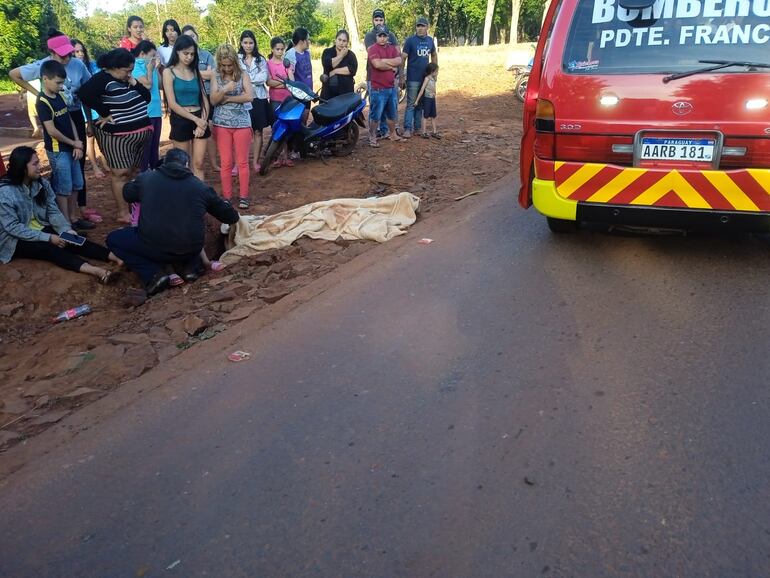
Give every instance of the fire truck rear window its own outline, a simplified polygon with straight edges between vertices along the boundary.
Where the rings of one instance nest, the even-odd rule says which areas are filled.
[[[610,74],[678,72],[704,66],[699,60],[733,60],[770,63],[770,0],[657,0],[651,7],[640,10],[622,8],[615,0],[580,0],[574,14],[563,58],[563,67],[566,72],[577,74]],[[731,67],[723,72],[744,72],[747,68]]]

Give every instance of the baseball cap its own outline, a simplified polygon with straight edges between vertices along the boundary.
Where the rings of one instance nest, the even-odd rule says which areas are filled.
[[[377,36],[384,35],[388,35],[389,31],[386,26],[384,26],[380,25],[375,28],[375,35]]]
[[[47,48],[62,57],[70,55],[75,51],[74,47],[71,43],[69,38],[65,35],[51,37],[47,42]]]
[[[378,8],[374,10],[372,14],[372,18],[381,17],[381,18],[385,18],[385,14],[383,10],[379,8]]]
[[[425,25],[423,26],[428,26],[429,24],[428,20],[424,17],[419,17],[416,22],[416,26]]]

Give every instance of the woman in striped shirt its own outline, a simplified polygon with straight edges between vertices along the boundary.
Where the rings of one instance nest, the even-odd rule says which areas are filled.
[[[122,197],[123,185],[134,177],[141,161],[145,141],[151,136],[152,128],[148,113],[148,104],[151,99],[150,91],[132,76],[135,58],[127,49],[117,48],[101,56],[97,64],[102,69],[80,88],[78,95],[84,104],[98,113],[100,118],[94,123],[94,133],[110,169],[111,186],[117,207],[117,220],[122,223],[131,223],[128,206]]]

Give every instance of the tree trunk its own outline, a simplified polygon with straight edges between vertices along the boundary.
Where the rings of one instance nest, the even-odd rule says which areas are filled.
[[[512,13],[511,18],[510,40],[510,44],[517,44],[519,35],[519,16],[521,8],[521,0],[511,0]]]
[[[158,38],[162,41],[163,35],[163,20],[160,14],[160,5],[159,0],[155,0],[155,8],[157,21],[159,29],[159,34]]]
[[[360,46],[360,39],[355,11],[354,9],[352,0],[343,0],[343,7],[347,29],[349,33],[350,41],[350,49],[356,51]]]
[[[487,0],[487,6],[485,20],[484,24],[483,39],[483,46],[489,46],[490,40],[490,36],[493,20],[495,5],[495,0]]]

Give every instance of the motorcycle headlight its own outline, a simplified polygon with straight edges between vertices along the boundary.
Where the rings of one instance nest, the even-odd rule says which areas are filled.
[[[312,101],[313,97],[305,91],[297,87],[288,85],[290,86],[286,86],[293,97],[300,101]]]

